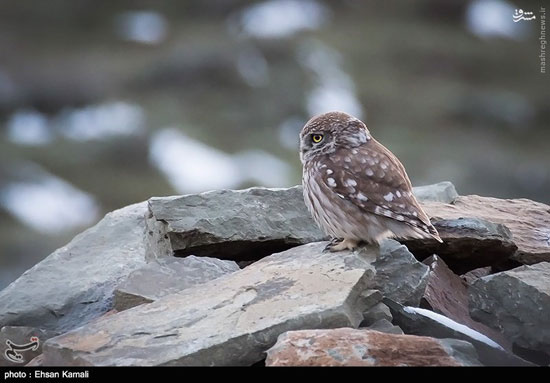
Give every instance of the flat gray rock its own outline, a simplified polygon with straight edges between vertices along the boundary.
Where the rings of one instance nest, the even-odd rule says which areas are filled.
[[[436,184],[414,187],[413,192],[415,196],[419,201],[424,202],[430,201],[433,202],[452,203],[458,196],[457,192],[454,185],[448,181],[444,181]]]
[[[505,225],[495,223],[479,218],[460,218],[454,219],[432,219],[432,223],[438,231],[444,243],[440,243],[434,240],[422,240],[416,239],[403,241],[414,254],[421,259],[436,254],[442,258],[454,272],[461,274],[478,268],[505,262],[515,254],[517,247],[513,240],[511,232]]]
[[[301,185],[286,189],[251,188],[244,190],[218,190],[199,194],[173,197],[151,198],[148,203],[149,215],[147,222],[148,230],[147,240],[149,245],[148,249],[149,259],[175,254],[179,256],[191,255],[206,256],[242,261],[259,259],[263,256],[298,245],[326,239],[311,217],[304,204]]]
[[[403,304],[414,306],[418,306],[423,295],[428,281],[429,267],[416,260],[407,247],[394,240],[384,240],[380,246],[380,254],[374,264],[376,271],[376,282],[374,288],[380,290],[383,296],[391,299]]]
[[[361,326],[367,327],[372,325],[376,322],[382,320],[386,320],[390,322],[393,320],[389,307],[382,302],[378,302],[378,303],[371,307],[363,313],[363,320]]]
[[[378,320],[366,327],[366,329],[382,332],[392,334],[398,334],[403,335],[404,333],[402,329],[398,326],[393,325],[391,321],[387,319],[383,318]]]
[[[550,206],[545,204],[526,199],[503,199],[473,195],[457,197],[452,204],[437,202],[423,202],[422,206],[433,222],[444,220],[456,220],[462,218],[472,218],[481,219],[491,223],[504,225],[511,233],[511,239],[518,249],[509,257],[513,260],[525,264],[532,264],[546,261],[550,261]],[[444,259],[450,264],[449,260]],[[440,252],[436,253],[441,256]]]
[[[227,274],[240,270],[236,262],[205,257],[188,256],[184,258],[168,257],[152,262],[133,272],[116,287],[114,298],[114,309],[122,311],[141,304],[153,302],[163,296],[178,292],[190,287],[215,279]]]
[[[476,348],[479,359],[484,365],[493,366],[527,366],[532,364],[508,352],[501,346],[493,340],[478,332],[447,317],[429,310],[409,306],[405,307],[385,298],[384,303],[390,307],[393,318],[393,324],[398,326],[407,334],[426,336],[443,339],[448,338],[463,340],[471,344]]]
[[[0,331],[0,366],[24,366],[36,357],[42,353],[42,344],[48,339],[58,334],[54,332],[31,327],[19,326],[5,326]],[[24,351],[16,346],[26,346]]]
[[[514,344],[523,348],[540,351],[550,355],[550,262],[542,262],[534,265],[519,267],[515,269],[479,278],[469,287],[470,312],[473,318],[491,327],[496,328],[503,332]]]
[[[361,294],[373,285],[374,272],[373,263],[378,251],[373,247],[367,247],[358,252],[324,252],[325,242],[304,245],[266,257],[242,270],[197,286],[163,297],[152,303],[136,307],[101,319],[50,340],[44,346],[44,365],[250,365],[263,359],[265,351],[275,343],[278,335],[289,330],[314,328],[357,327],[362,319],[362,313],[368,308]]]
[[[62,332],[79,326],[99,316],[112,308],[113,291],[120,280],[145,264],[145,248],[143,243],[144,229],[144,218],[147,208],[146,203],[139,203],[109,213],[98,224],[78,235],[67,245],[57,250],[45,259],[27,271],[23,275],[0,292],[0,326],[12,325],[37,327]]]

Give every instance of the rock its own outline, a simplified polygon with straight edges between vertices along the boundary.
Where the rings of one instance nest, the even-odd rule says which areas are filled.
[[[244,190],[223,190],[176,197],[150,198],[149,202],[148,233],[148,252],[150,259],[175,254],[179,256],[191,255],[206,256],[242,261],[259,259],[267,255],[299,245],[327,239],[314,222],[303,201],[302,188],[298,186],[286,189],[251,188]]]
[[[373,287],[380,290],[384,296],[401,303],[414,306],[418,306],[423,295],[427,282],[429,268],[416,260],[406,247],[393,240],[384,240],[380,246],[380,254],[374,264],[376,271],[376,285]]]
[[[44,347],[44,365],[250,365],[263,359],[263,353],[275,343],[278,335],[289,330],[312,328],[357,327],[362,319],[362,313],[367,309],[361,293],[370,288],[374,278],[373,262],[377,254],[376,247],[366,247],[357,252],[324,252],[327,241],[304,245],[266,257],[242,270],[161,298],[152,303],[136,307],[94,322],[49,340]]]
[[[393,318],[392,318],[390,310],[384,303],[380,302],[373,306],[363,313],[363,320],[361,324],[362,327],[366,327],[370,326],[376,322],[383,319],[391,322]]]
[[[516,345],[522,348],[540,351],[550,355],[550,262],[542,262],[531,266],[523,266],[512,270],[490,275],[477,279],[469,289],[470,311],[473,318],[487,325],[500,330]]]
[[[416,198],[421,202],[434,202],[451,203],[459,196],[453,184],[447,181],[444,181],[439,183],[425,186],[419,186],[413,188],[413,192]]]
[[[511,345],[501,333],[481,323],[474,321],[469,314],[467,286],[463,280],[451,271],[440,257],[435,255],[424,260],[425,264],[429,265],[430,269],[427,286],[421,303],[421,307],[429,309],[445,316],[457,322],[473,329],[485,335],[498,343],[507,350],[511,350]],[[419,334],[422,335],[430,335],[428,334]]]
[[[221,260],[214,258],[189,256],[184,258],[166,257],[150,263],[137,270],[133,271],[116,289],[114,295],[114,306],[116,310],[121,311],[145,303],[153,302],[163,296],[177,292],[239,270],[239,266],[234,261]]]
[[[98,224],[78,235],[67,245],[57,250],[45,259],[26,272],[22,276],[0,292],[0,326],[12,325],[38,327],[63,332],[81,325],[109,310],[112,306],[113,291],[120,280],[145,264],[145,248],[143,243],[144,219],[147,208],[146,203],[138,203],[109,213]]]
[[[36,328],[20,326],[5,326],[0,331],[0,366],[23,366],[42,353],[42,344],[48,339],[59,334],[49,331]],[[29,345],[28,349],[19,351],[14,348],[22,345]],[[9,350],[16,351],[11,353],[6,354]],[[8,343],[12,344],[14,347],[10,347]]]
[[[437,254],[444,259],[451,269],[461,274],[476,268],[492,265],[499,262],[507,261],[516,252],[517,247],[514,243],[509,229],[501,224],[497,224],[478,218],[457,218],[459,219],[442,220],[432,219],[432,222],[438,231],[444,243],[440,243],[434,240],[417,239],[404,241],[410,251],[414,253],[417,258],[422,259],[433,254]]]
[[[451,204],[436,202],[426,202],[422,205],[428,215],[436,222],[442,220],[455,220],[461,218],[476,218],[503,225],[509,229],[512,235],[512,240],[518,249],[511,257],[515,261],[525,264],[532,264],[544,261],[550,261],[550,206],[526,199],[502,199],[472,195],[468,196],[460,196]]]
[[[485,365],[494,366],[526,366],[532,364],[508,352],[496,342],[484,335],[447,317],[429,310],[409,306],[405,307],[385,298],[384,302],[390,307],[393,318],[393,323],[397,325],[407,334],[426,336],[443,339],[450,338],[466,341],[473,345],[476,349],[479,356],[479,361]]]
[[[39,367],[43,365],[43,354],[40,354],[34,358],[28,363],[24,366],[29,367]]]
[[[409,335],[397,335],[368,330],[359,330],[348,328],[341,328],[329,330],[312,330],[290,331],[283,334],[278,338],[277,342],[267,353],[266,366],[474,366],[479,365],[475,349],[466,342],[454,340],[441,340],[432,338]]]
[[[398,326],[393,325],[388,319],[383,318],[378,320],[370,325],[366,327],[367,329],[386,333],[403,335],[404,334],[401,328]]]
[[[468,285],[470,285],[474,283],[477,279],[491,274],[493,268],[489,267],[482,267],[484,268],[480,268],[472,270],[460,276],[463,281]]]

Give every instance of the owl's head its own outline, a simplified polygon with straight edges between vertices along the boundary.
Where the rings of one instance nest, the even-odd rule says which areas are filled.
[[[343,112],[329,112],[324,114],[314,117],[307,122],[300,133],[300,156],[302,163],[312,160],[319,156],[329,154],[342,147],[351,148],[364,144],[371,139],[370,133],[364,123],[358,119]]]

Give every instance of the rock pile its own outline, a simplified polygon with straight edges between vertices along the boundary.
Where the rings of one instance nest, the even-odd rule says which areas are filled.
[[[36,265],[0,293],[0,336],[21,344],[30,336],[40,338],[40,348],[21,356],[32,365],[324,365],[521,365],[550,364],[550,206],[523,199],[507,200],[475,196],[459,196],[450,182],[414,189],[445,243],[419,239],[400,243],[388,239],[379,248],[367,244],[354,251],[324,252],[327,238],[315,225],[304,205],[301,188],[277,189],[254,188],[237,191],[224,190],[192,195],[158,198],[117,210]],[[18,364],[1,357],[0,365]]]

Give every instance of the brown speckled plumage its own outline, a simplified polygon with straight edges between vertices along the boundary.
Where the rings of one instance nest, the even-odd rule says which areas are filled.
[[[305,202],[315,221],[327,234],[344,240],[342,244],[333,247],[333,249],[353,248],[359,241],[378,243],[385,238],[432,238],[441,241],[436,230],[412,193],[412,185],[402,164],[388,149],[374,139],[363,122],[342,112],[331,112],[313,118],[306,123],[300,135],[300,155],[303,165],[303,182]],[[315,143],[312,136],[322,136],[322,141]]]

